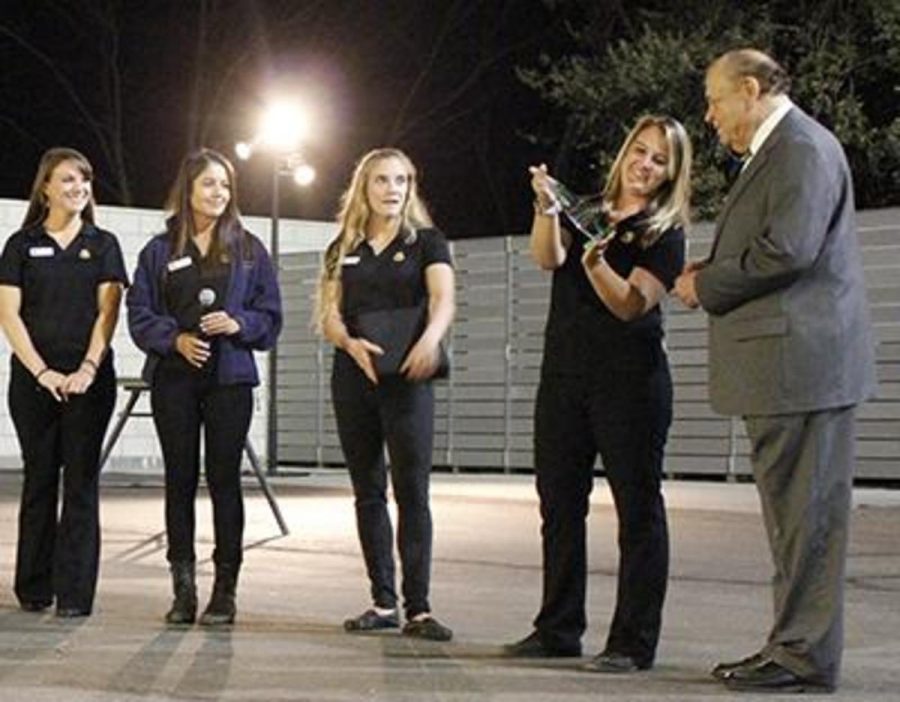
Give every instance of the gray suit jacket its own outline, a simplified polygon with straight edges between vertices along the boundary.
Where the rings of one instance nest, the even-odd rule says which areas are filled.
[[[875,386],[873,339],[854,217],[854,204],[850,171],[840,144],[830,132],[795,106],[782,119],[733,185],[717,222],[714,242],[708,265],[697,274],[696,285],[701,306],[709,313],[710,397],[714,409],[723,414],[760,415],[806,412],[856,404],[871,395]]]

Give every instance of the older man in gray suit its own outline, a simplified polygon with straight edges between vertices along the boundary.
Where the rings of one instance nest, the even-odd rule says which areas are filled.
[[[734,690],[819,691],[834,689],[838,681],[843,642],[843,586],[853,470],[855,406],[872,394],[875,385],[873,341],[855,224],[851,175],[842,149],[835,136],[789,101],[787,74],[763,52],[744,48],[724,54],[711,64],[706,76],[707,122],[716,128],[720,141],[745,161],[718,218],[712,251],[705,261],[690,264],[676,283],[675,293],[687,306],[700,306],[709,314],[710,396],[718,413],[743,416],[752,447],[752,464],[775,569],[773,581],[775,620],[765,647],[744,660],[717,665],[712,674]]]

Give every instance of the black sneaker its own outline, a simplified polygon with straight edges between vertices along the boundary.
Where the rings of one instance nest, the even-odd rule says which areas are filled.
[[[433,641],[450,641],[452,638],[452,630],[442,624],[432,617],[429,616],[422,619],[408,621],[404,626],[402,631],[403,635]]]
[[[344,629],[349,632],[375,631],[395,628],[399,628],[399,619],[396,611],[386,615],[381,615],[373,609],[369,609],[358,616],[344,621]]]

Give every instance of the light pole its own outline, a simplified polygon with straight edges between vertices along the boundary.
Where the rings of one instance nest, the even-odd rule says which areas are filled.
[[[242,160],[247,160],[258,150],[270,152],[273,162],[271,196],[271,225],[270,254],[276,277],[280,277],[279,209],[280,203],[280,179],[285,176],[291,176],[296,184],[303,186],[309,185],[315,178],[315,171],[307,162],[299,148],[301,140],[306,135],[308,124],[305,115],[295,103],[278,102],[272,104],[263,114],[259,131],[252,141],[236,143],[235,154]],[[278,344],[268,352],[267,448],[266,456],[267,472],[274,476],[278,467]]]

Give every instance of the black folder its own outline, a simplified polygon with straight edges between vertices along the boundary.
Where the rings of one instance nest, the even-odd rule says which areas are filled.
[[[427,321],[427,308],[423,306],[379,310],[362,313],[356,316],[354,327],[357,335],[379,345],[384,351],[384,355],[372,355],[378,377],[386,377],[399,375],[401,365],[411,349],[424,331]],[[449,360],[442,343],[439,347],[440,359],[433,378],[445,378],[449,373]]]

